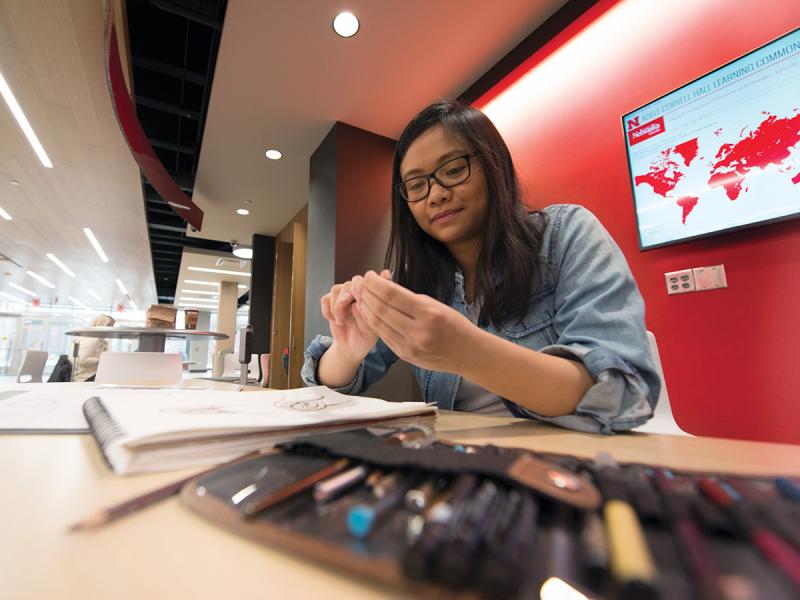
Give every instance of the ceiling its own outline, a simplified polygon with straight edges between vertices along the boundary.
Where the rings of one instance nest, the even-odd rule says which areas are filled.
[[[103,61],[103,0],[73,2],[0,0],[0,66],[54,164],[53,170],[42,167],[4,104],[0,102],[0,206],[13,215],[13,221],[0,220],[0,252],[13,260],[0,262],[0,290],[20,296],[6,284],[12,280],[47,299],[75,297],[92,306],[107,307],[127,300],[113,282],[120,278],[139,307],[157,301],[153,264],[170,265],[170,276],[182,281],[189,266],[201,266],[233,240],[248,241],[254,233],[274,235],[307,203],[309,157],[337,120],[393,138],[419,109],[438,97],[458,96],[566,1],[562,0],[415,0],[402,2],[355,0],[346,7],[359,17],[362,26],[355,38],[341,39],[332,32],[331,21],[342,5],[332,0],[228,0],[208,102],[196,89],[183,123],[196,120],[155,150],[205,214],[202,231],[188,232],[142,181],[112,111]],[[137,24],[130,40],[151,59],[195,73],[202,71],[201,49],[185,36],[177,40],[145,19]],[[225,0],[126,0],[149,10],[179,7],[209,13]],[[148,86],[136,75],[137,69],[158,72],[134,61],[134,93],[158,102],[159,85]],[[93,228],[111,261],[102,264],[82,232],[84,226]],[[169,143],[188,146],[194,137],[202,149],[171,157]],[[44,256],[52,251],[78,275],[72,279]],[[24,273],[31,268],[57,285],[52,292]],[[213,32],[191,25],[192,40],[213,40]],[[144,126],[154,107],[139,99],[137,107]],[[280,149],[284,158],[274,162],[263,157],[266,148]],[[86,296],[89,287],[101,295],[100,303]],[[236,208],[249,208],[249,216],[236,215]],[[160,217],[169,229],[152,228]],[[209,274],[189,279],[219,280]],[[177,241],[164,238],[165,231],[177,235]]]
[[[114,282],[119,277],[131,298],[140,308],[156,300],[139,170],[131,156],[113,112],[105,76],[103,47],[104,33],[103,4],[100,0],[75,2],[0,0],[0,70],[54,166],[47,169],[37,158],[4,101],[0,102],[0,206],[12,216],[11,222],[0,218],[0,253],[9,260],[0,260],[0,292],[31,301],[33,297],[9,285],[13,283],[30,291],[45,304],[81,306],[72,300],[105,311],[119,303],[131,308],[130,302]],[[103,263],[83,232],[84,226],[92,229],[110,261]],[[77,275],[69,276],[45,256],[53,253]],[[30,269],[56,286],[51,289],[26,273]],[[0,296],[0,302],[9,302],[8,296]],[[101,300],[89,294],[92,289]]]
[[[566,2],[562,0],[415,0],[399,2],[368,0],[352,0],[346,5],[361,21],[360,31],[346,40],[332,32],[332,19],[344,7],[340,0],[289,0],[262,2],[230,0],[227,8],[192,200],[205,211],[203,229],[194,235],[209,239],[249,241],[253,233],[275,235],[307,203],[309,158],[337,120],[395,139],[409,119],[435,98],[459,96],[485,72]],[[265,149],[277,149],[284,155],[278,162],[265,158]],[[236,215],[236,208],[248,208],[249,216]]]

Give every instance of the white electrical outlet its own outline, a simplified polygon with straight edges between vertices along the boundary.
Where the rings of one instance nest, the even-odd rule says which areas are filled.
[[[693,271],[695,282],[696,291],[702,291],[727,287],[727,283],[724,265],[716,265],[712,266],[694,268]]]
[[[695,291],[695,281],[692,269],[685,269],[683,270],[665,273],[666,284],[667,288],[667,293],[671,295],[691,292]]]

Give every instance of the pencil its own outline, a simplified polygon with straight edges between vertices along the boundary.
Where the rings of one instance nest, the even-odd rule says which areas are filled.
[[[71,532],[96,528],[125,515],[143,508],[176,494],[190,481],[213,471],[219,468],[259,454],[258,450],[238,457],[228,462],[188,476],[122,502],[100,510],[75,523],[67,529]]]

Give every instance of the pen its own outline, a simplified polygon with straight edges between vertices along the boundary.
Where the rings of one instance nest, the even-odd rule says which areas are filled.
[[[415,488],[411,489],[406,493],[405,500],[406,508],[410,511],[419,513],[425,510],[429,504],[437,488],[438,480],[436,477],[430,477]]]
[[[600,453],[597,457],[594,473],[604,497],[603,513],[607,531],[611,572],[620,587],[621,594],[627,597],[650,598],[657,596],[655,581],[656,577],[656,569],[642,529],[636,514],[628,501],[625,487],[619,477],[619,467],[614,459],[606,453]]]
[[[339,459],[334,463],[298,480],[287,485],[264,496],[259,495],[257,491],[254,495],[256,498],[249,498],[242,503],[241,510],[241,514],[245,517],[251,517],[266,509],[311,487],[316,483],[334,475],[342,471],[348,467],[349,463],[349,459]]]
[[[96,528],[120,517],[148,506],[158,501],[169,497],[178,493],[187,482],[207,474],[217,469],[258,455],[258,450],[238,457],[222,465],[217,465],[211,468],[170,483],[122,502],[100,510],[69,527],[68,531],[75,531]]]
[[[538,526],[539,506],[533,495],[527,491],[512,490],[509,494],[505,507],[507,514],[503,517],[496,533],[491,526],[487,528],[487,549],[480,567],[478,585],[484,597],[504,600],[513,598],[517,596],[525,576],[524,561],[530,557],[538,536]],[[489,548],[497,548],[494,553]]]
[[[721,584],[721,574],[705,538],[700,531],[696,524],[690,517],[690,507],[691,497],[682,493],[677,489],[671,472],[660,469],[653,469],[652,477],[656,487],[662,496],[684,558],[688,564],[688,569],[702,594],[703,598],[714,600],[729,598]]]
[[[580,533],[581,561],[589,581],[595,583],[603,581],[608,572],[609,564],[609,554],[608,545],[604,523],[598,514],[594,512],[589,512],[585,514],[583,526]]]
[[[488,516],[498,491],[497,485],[490,481],[484,481],[478,489],[474,498],[470,501],[458,520],[451,525],[453,529],[449,543],[445,546],[440,554],[437,566],[437,580],[447,587],[456,589],[461,588],[469,583],[470,575],[470,568],[474,557],[483,538]]]
[[[761,518],[763,524],[793,545],[796,549],[800,550],[800,527],[787,508],[785,501],[779,496],[772,496],[756,488],[748,482],[735,479],[724,479],[725,483],[730,486],[743,498],[750,503]]]
[[[790,546],[774,533],[758,524],[753,517],[750,509],[741,501],[741,497],[733,488],[713,479],[705,477],[698,480],[698,486],[707,497],[729,512],[745,537],[749,538],[753,545],[793,582],[796,587],[800,588],[800,555]]]

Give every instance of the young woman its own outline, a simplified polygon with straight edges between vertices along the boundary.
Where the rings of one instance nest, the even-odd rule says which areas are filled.
[[[645,333],[643,301],[621,251],[590,211],[575,205],[554,205],[533,213],[522,204],[516,174],[508,148],[489,119],[478,110],[452,101],[441,101],[426,108],[409,123],[398,142],[393,162],[392,227],[386,261],[392,271],[370,272],[334,287],[321,300],[322,313],[330,323],[331,337],[318,336],[307,349],[302,375],[306,385],[325,384],[344,393],[361,394],[399,358],[411,363],[425,401],[443,408],[535,418],[582,431],[609,433],[638,426],[650,418],[661,386],[650,357]]]

